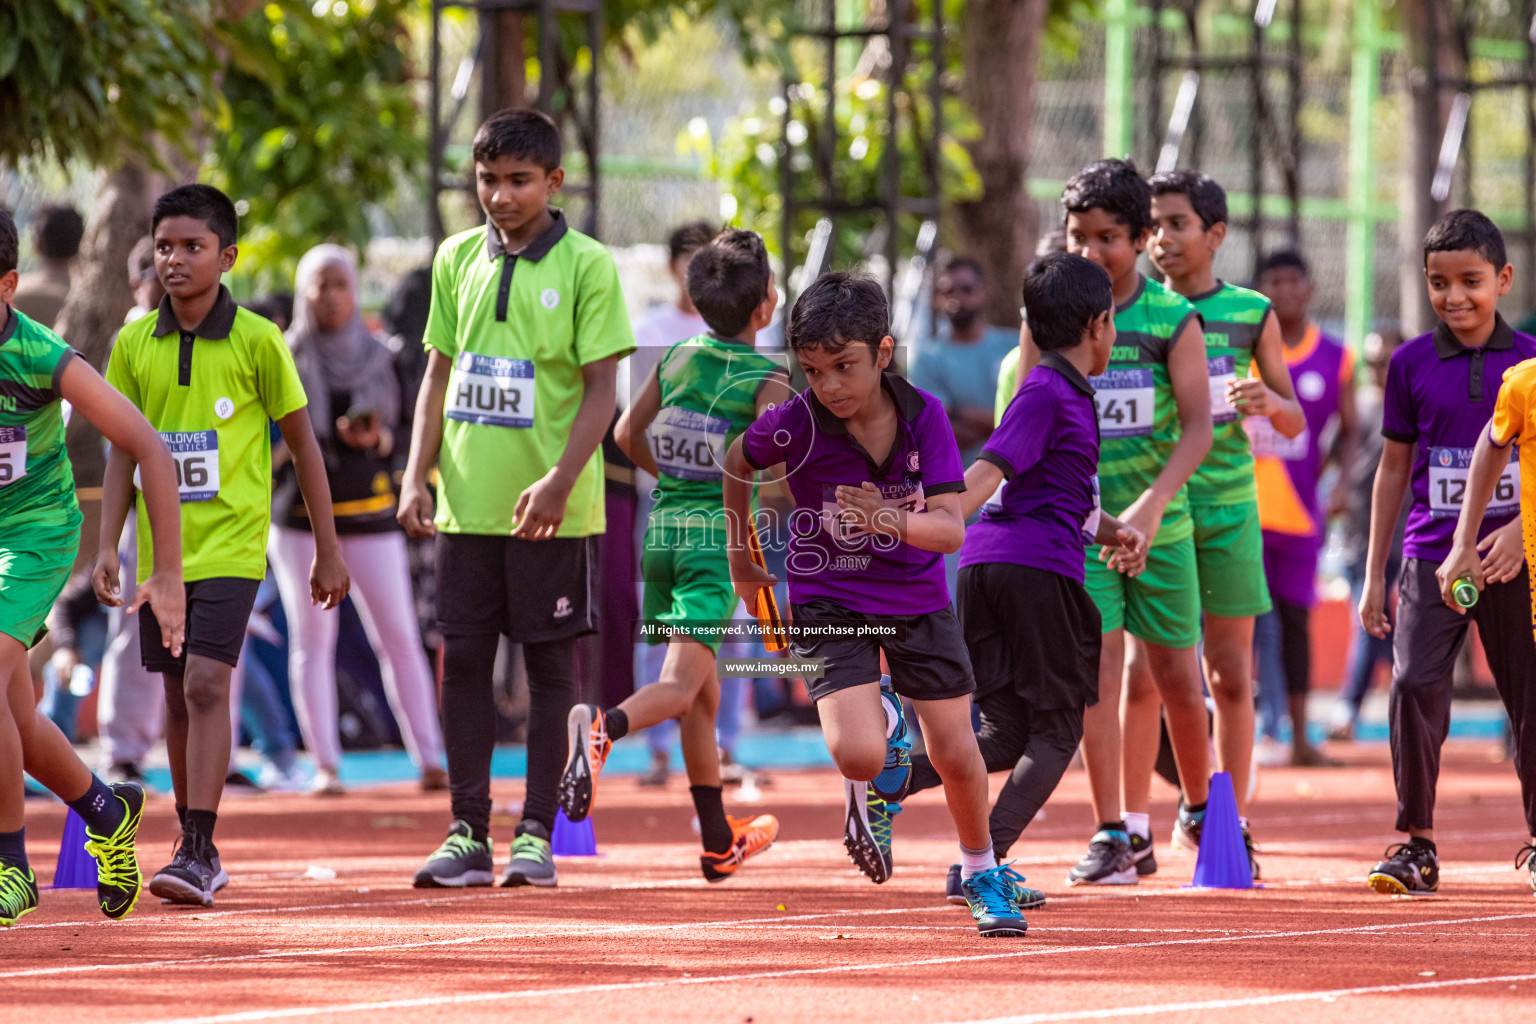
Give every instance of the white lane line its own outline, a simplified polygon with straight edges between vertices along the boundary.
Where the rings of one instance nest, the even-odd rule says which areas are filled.
[[[1513,983],[1536,980],[1536,974],[1524,974],[1432,981],[1225,999],[1106,1008],[1091,1010],[1040,1013],[948,1023],[953,1024],[1050,1024],[1056,1022],[1109,1019],[1132,1016],[1145,1016],[1316,1001],[1330,1003],[1344,997],[1381,994],[1392,994],[1488,984]]]
[[[1033,948],[1011,952],[874,963],[864,963],[711,976],[671,978],[634,982],[510,990],[314,1006],[274,1008],[197,1017],[150,1020],[139,1024],[238,1024],[245,1021],[268,1020],[528,999],[607,992],[652,990],[662,988],[733,983],[980,962],[1075,953],[1101,953],[1146,948],[1200,945],[1398,930],[1424,925],[1441,926],[1536,918],[1536,913],[1447,919],[1431,919],[1421,922],[1400,922],[1395,925],[1375,925],[1273,932],[1256,935],[1228,935],[1084,946]]]

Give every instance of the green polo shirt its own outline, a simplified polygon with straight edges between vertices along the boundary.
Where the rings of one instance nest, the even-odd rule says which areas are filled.
[[[507,254],[492,223],[445,239],[434,258],[432,297],[424,344],[452,360],[445,400],[436,525],[444,533],[508,535],[513,528],[513,513],[521,493],[555,466],[566,448],[584,389],[582,366],[602,359],[628,355],[636,346],[613,258],[602,244],[568,227],[560,211],[551,209],[556,222],[518,254]],[[603,475],[600,451],[593,451],[570,493],[557,537],[588,537],[605,531]]]
[[[75,356],[76,352],[51,330],[10,307],[0,303],[0,529],[36,522],[52,525],[77,521],[79,515],[70,463],[65,448],[65,433],[59,389],[63,372]]]
[[[217,577],[264,578],[271,499],[271,451],[269,422],[305,407],[307,399],[283,335],[272,322],[237,306],[223,285],[213,309],[194,331],[182,331],[166,296],[156,313],[125,326],[117,337],[105,379],[137,406],[166,442],[176,463],[182,515],[183,573],[188,582]],[[153,567],[151,530],[138,531],[138,579],[142,584]],[[140,522],[147,522],[142,494],[138,496]]]

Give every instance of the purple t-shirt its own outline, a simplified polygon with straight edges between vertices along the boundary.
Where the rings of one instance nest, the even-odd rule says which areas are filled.
[[[1444,324],[1400,346],[1392,355],[1384,399],[1382,436],[1415,446],[1403,556],[1442,562],[1450,552],[1473,448],[1492,416],[1500,384],[1507,369],[1536,356],[1536,338],[1512,330],[1499,315],[1491,338],[1481,349],[1466,349]],[[1496,497],[1488,507],[1479,538],[1503,526],[1520,513],[1518,477],[1506,502]],[[1518,452],[1512,445],[1511,459],[1518,460]]]
[[[1085,526],[1097,507],[1096,471],[1099,453],[1099,435],[1092,388],[1080,372],[1059,353],[1047,351],[1027,377],[978,457],[1000,467],[1007,482],[981,507],[979,520],[968,529],[959,565],[995,562],[1013,563],[1085,581],[1083,550]]]
[[[787,562],[791,604],[804,604],[819,598],[830,599],[857,613],[877,615],[915,615],[941,610],[951,603],[941,556],[887,536],[851,530],[840,516],[835,494],[838,486],[860,487],[866,481],[878,486],[888,506],[918,515],[926,511],[926,496],[964,491],[963,470],[955,437],[941,402],[895,374],[884,373],[882,383],[896,405],[898,430],[889,455],[878,466],[838,417],[819,402],[810,388],[761,416],[741,435],[746,462],[759,471],[783,461],[796,507],[791,518],[791,539]]]

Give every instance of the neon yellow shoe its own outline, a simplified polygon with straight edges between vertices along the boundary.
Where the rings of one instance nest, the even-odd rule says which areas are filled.
[[[38,908],[39,896],[35,875],[30,868],[0,862],[0,927],[11,927],[25,914]]]
[[[99,907],[109,919],[118,920],[128,915],[137,903],[142,883],[135,851],[135,842],[144,804],[144,790],[136,782],[115,783],[111,788],[114,795],[122,804],[125,812],[122,820],[110,836],[98,836],[87,827],[85,851],[97,861],[97,890]]]

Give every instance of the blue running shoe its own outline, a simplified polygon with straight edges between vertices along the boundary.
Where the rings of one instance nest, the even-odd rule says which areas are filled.
[[[912,742],[899,697],[890,691],[881,690],[881,699],[895,710],[897,727],[888,739],[885,764],[882,771],[871,783],[872,792],[886,801],[897,803],[906,798],[910,789],[912,770],[910,754]]]
[[[872,784],[859,783],[845,779],[845,830],[844,845],[853,863],[867,877],[877,884],[887,881],[892,874],[891,841],[891,821],[902,810],[899,803],[883,799],[875,792]]]
[[[1008,866],[999,866],[976,875],[961,885],[981,937],[1021,937],[1026,935],[1028,925],[1020,912],[1013,877],[1017,877]]]
[[[1045,906],[1047,899],[1046,895],[1041,891],[1026,887],[1022,884],[1026,879],[1013,870],[1010,863],[1005,874],[1014,885],[1016,897],[1020,910],[1036,909]],[[950,866],[946,882],[946,901],[955,905],[965,906],[969,903],[962,888],[962,866],[957,863]]]

